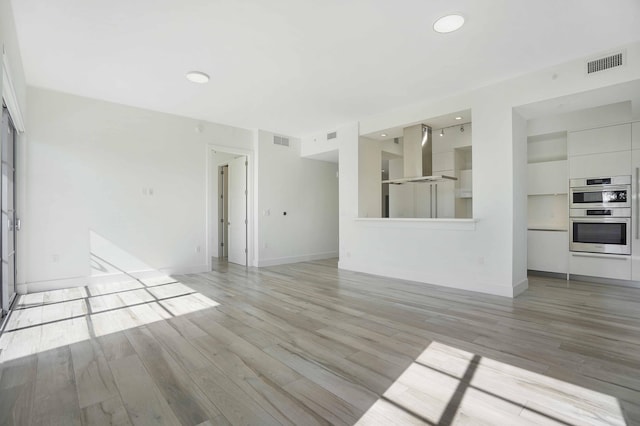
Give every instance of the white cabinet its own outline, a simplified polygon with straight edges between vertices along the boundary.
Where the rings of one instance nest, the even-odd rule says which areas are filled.
[[[569,178],[575,178],[628,175],[631,174],[631,169],[630,150],[625,151],[615,152],[569,157]]]
[[[456,218],[455,209],[455,181],[442,181],[434,185],[433,191],[437,191],[437,196],[434,200],[437,204],[433,207],[437,212],[437,218]]]
[[[629,156],[631,148],[632,127],[631,123],[568,133],[569,174],[570,178],[578,178],[604,176],[626,175],[631,174],[631,164]]]
[[[562,160],[528,164],[528,195],[558,194],[567,193],[568,177],[567,164],[567,160]]]
[[[458,183],[458,192],[457,197],[462,198],[471,198],[472,194],[473,181],[472,176],[472,170],[460,170],[460,175]]]
[[[639,227],[640,223],[640,189],[639,185],[640,173],[640,150],[634,150],[632,153],[632,205],[631,242],[632,256],[631,254],[632,270],[632,280],[636,281],[640,281],[640,231]]]
[[[454,166],[454,151],[453,150],[445,152],[434,153],[432,159],[432,173],[435,175],[446,175],[445,171],[453,172]]]
[[[571,252],[569,258],[569,266],[571,274],[597,277],[624,280],[631,280],[631,256],[619,255],[608,255],[600,254]]]
[[[631,149],[631,124],[625,124],[573,132],[568,133],[568,156],[576,156],[597,154],[621,151],[627,151]]]
[[[528,263],[527,268],[530,270],[560,273],[567,273],[568,269],[568,232],[563,231],[528,230]]]

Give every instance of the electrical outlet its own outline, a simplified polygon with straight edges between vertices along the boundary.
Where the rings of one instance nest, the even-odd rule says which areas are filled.
[[[201,251],[201,246],[197,246],[196,245],[195,250],[196,253],[200,253]]]
[[[52,257],[52,262],[54,263],[58,263],[59,261],[59,255],[57,254],[53,254]]]

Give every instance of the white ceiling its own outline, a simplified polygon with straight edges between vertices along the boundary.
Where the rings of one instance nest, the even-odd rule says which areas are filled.
[[[210,121],[303,136],[432,97],[469,89],[639,40],[640,0],[398,0],[182,0],[122,0],[100,1],[74,0],[12,0],[27,84]],[[468,23],[459,31],[448,34],[435,34],[431,25],[437,17],[455,11],[463,13]],[[202,70],[213,77],[208,85],[196,85],[183,78],[188,70]]]

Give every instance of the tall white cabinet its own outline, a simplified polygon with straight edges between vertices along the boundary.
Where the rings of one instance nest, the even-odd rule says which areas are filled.
[[[598,177],[632,175],[632,163],[636,162],[632,153],[632,123],[626,123],[573,132],[569,132],[568,138],[569,170],[570,178]],[[622,280],[632,280],[632,260],[631,256],[571,252],[569,256],[569,270],[570,274]],[[632,248],[638,245],[632,243]]]
[[[640,122],[636,122],[632,124],[631,132],[632,142],[631,168],[632,174],[632,226],[631,240],[632,238],[631,272],[633,281],[640,281]]]

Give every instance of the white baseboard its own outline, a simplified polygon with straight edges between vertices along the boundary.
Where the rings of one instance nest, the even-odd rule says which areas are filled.
[[[257,263],[258,267],[274,266],[278,265],[296,263],[317,260],[329,259],[338,257],[338,252],[326,252],[324,253],[309,254],[305,255],[285,257],[268,259],[259,259]]]
[[[528,278],[526,278],[519,283],[513,286],[513,296],[514,298],[521,294],[528,289]]]
[[[510,286],[502,286],[479,284],[471,286],[466,283],[449,283],[430,281],[425,278],[421,271],[410,271],[405,269],[391,268],[387,266],[381,266],[369,264],[363,264],[349,260],[340,259],[337,268],[351,271],[386,277],[403,280],[418,282],[445,288],[451,288],[479,293],[506,297],[510,298],[514,298],[514,289]]]
[[[74,287],[81,287],[93,284],[105,284],[126,281],[136,278],[141,279],[170,275],[179,275],[208,272],[210,270],[208,264],[201,264],[189,266],[161,268],[157,270],[144,270],[101,275],[89,276],[83,276],[25,283],[18,286],[18,292],[22,294],[55,290]]]
[[[55,290],[76,287],[82,287],[89,284],[89,276],[82,276],[80,277],[75,277],[33,282],[28,282],[24,284],[26,293],[31,293]]]
[[[20,284],[16,284],[16,292],[21,295],[27,294],[27,292],[28,288],[26,283],[18,283]]]

